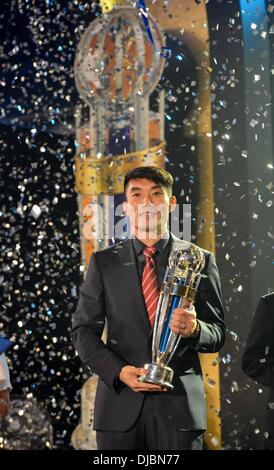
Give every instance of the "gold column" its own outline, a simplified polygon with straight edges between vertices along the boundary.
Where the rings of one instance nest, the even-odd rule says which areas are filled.
[[[210,58],[208,25],[206,8],[204,3],[196,4],[191,0],[170,0],[167,6],[159,8],[159,4],[152,4],[152,0],[147,0],[147,4],[153,16],[158,20],[163,31],[176,31],[182,34],[182,39],[194,55],[198,67],[199,83],[199,103],[188,117],[188,126],[183,127],[185,135],[196,135],[198,142],[198,151],[201,199],[198,204],[198,233],[197,244],[215,253],[214,207],[213,174],[212,134],[211,119],[210,84]],[[199,354],[203,372],[207,403],[208,424],[205,439],[207,448],[217,450],[221,449],[221,423],[219,415],[220,409],[220,391],[219,358],[218,354]]]
[[[130,0],[100,0],[100,4],[102,9],[102,13],[104,14],[109,12],[116,6],[127,5],[131,5],[131,4]]]

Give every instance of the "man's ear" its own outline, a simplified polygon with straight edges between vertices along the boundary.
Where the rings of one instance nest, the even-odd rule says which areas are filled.
[[[123,210],[123,214],[126,215],[127,215],[127,201],[123,201],[122,206]]]
[[[176,196],[172,195],[170,198],[169,204],[170,202],[169,211],[169,212],[173,212],[175,209],[177,202]]]

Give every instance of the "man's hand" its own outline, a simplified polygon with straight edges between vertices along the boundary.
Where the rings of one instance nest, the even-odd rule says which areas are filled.
[[[172,319],[170,325],[172,332],[177,333],[184,337],[190,336],[194,331],[197,325],[196,312],[195,308],[196,307],[192,306],[191,310],[188,309],[190,304],[189,302],[184,305],[184,307],[176,308],[173,310]]]
[[[130,388],[134,391],[137,392],[167,391],[167,389],[162,387],[159,385],[146,383],[138,381],[138,377],[145,374],[145,369],[141,368],[137,368],[133,366],[126,366],[121,369],[119,376],[119,379]]]

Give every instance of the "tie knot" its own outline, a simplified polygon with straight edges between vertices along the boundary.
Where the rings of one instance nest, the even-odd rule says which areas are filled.
[[[150,258],[154,257],[155,254],[157,250],[157,248],[153,247],[148,247],[144,248],[143,252],[145,256],[145,257],[149,257]]]

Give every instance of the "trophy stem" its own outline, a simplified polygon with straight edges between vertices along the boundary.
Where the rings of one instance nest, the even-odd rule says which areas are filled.
[[[180,341],[182,337],[178,334],[176,333],[172,333],[169,329],[170,333],[167,342],[165,346],[165,356],[163,360],[164,364],[168,364],[173,356],[174,353],[177,348]],[[181,297],[178,301],[178,307],[182,307],[184,303],[185,300],[189,300],[185,297]],[[188,308],[190,309],[192,308],[192,304],[191,302]]]
[[[166,328],[164,330],[164,335],[161,342],[160,347],[160,352],[162,352],[166,351],[167,345],[170,335],[171,330],[170,329],[170,323],[172,316],[173,310],[178,307],[181,299],[180,297],[175,296],[172,298],[171,307],[169,310],[169,314],[168,314],[166,322],[167,324]]]

